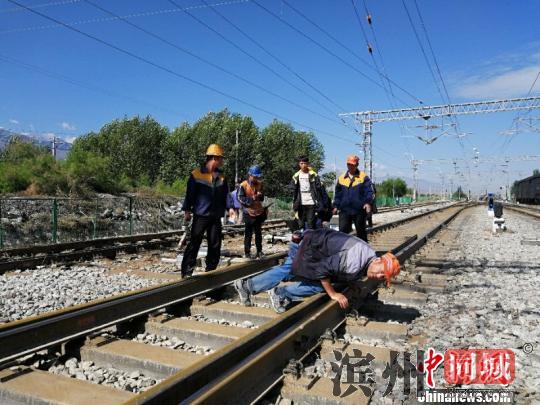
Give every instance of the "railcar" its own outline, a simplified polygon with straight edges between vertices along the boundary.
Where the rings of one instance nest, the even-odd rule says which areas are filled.
[[[516,189],[516,200],[518,203],[529,204],[540,204],[540,175],[534,175],[518,181]]]

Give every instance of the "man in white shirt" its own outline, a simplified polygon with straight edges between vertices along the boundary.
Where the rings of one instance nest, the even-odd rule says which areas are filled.
[[[301,156],[299,159],[299,166],[300,170],[293,175],[293,185],[294,189],[293,208],[297,215],[300,228],[314,229],[316,226],[316,212],[320,210],[323,203],[323,199],[322,186],[318,175],[309,165],[309,160],[307,156]]]

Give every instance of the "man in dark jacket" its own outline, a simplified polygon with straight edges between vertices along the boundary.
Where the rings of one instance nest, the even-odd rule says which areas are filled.
[[[367,242],[366,223],[366,213],[370,213],[373,196],[371,181],[364,171],[358,171],[359,157],[352,155],[347,158],[347,172],[340,176],[336,185],[333,204],[334,208],[334,214],[339,213],[339,231],[346,233],[350,233],[352,229],[352,224],[354,223],[358,237]]]
[[[194,270],[199,249],[205,232],[207,233],[208,249],[206,260],[206,271],[215,270],[219,264],[222,238],[222,228],[221,219],[224,215],[226,208],[230,208],[227,203],[228,185],[220,168],[223,164],[224,156],[222,148],[216,144],[212,144],[207,148],[205,165],[192,171],[187,184],[186,195],[182,209],[185,213],[185,220],[190,221],[193,213],[193,221],[191,227],[191,238],[185,251],[181,267],[182,277],[190,277]]]
[[[342,308],[348,308],[348,300],[346,296],[336,291],[331,282],[351,283],[355,282],[366,276],[371,279],[381,280],[386,278],[387,284],[399,273],[400,266],[398,261],[392,253],[387,253],[381,257],[377,257],[374,250],[365,242],[355,236],[332,230],[324,229],[310,230],[305,232],[292,264],[291,274],[303,280],[283,287],[276,287],[269,291],[271,307],[278,312],[283,312],[287,304],[324,291],[334,300],[338,301]]]
[[[293,195],[293,209],[296,213],[300,228],[304,230],[304,226],[309,229],[314,229],[316,226],[316,213],[321,209],[322,199],[322,186],[318,175],[309,165],[309,159],[306,155],[299,158],[299,164],[300,170],[294,174],[292,179]]]

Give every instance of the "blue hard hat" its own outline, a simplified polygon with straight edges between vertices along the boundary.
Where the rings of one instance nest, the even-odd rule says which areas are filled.
[[[256,165],[249,167],[248,174],[251,176],[258,177],[262,177],[262,172],[261,168],[257,165]]]

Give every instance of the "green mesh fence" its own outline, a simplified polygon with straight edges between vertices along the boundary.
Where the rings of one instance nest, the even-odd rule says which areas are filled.
[[[0,199],[0,248],[21,247],[33,245],[87,240],[106,237],[159,232],[180,229],[182,216],[180,210],[180,202],[178,198],[146,198],[126,196],[88,199],[58,198],[10,198]]]

